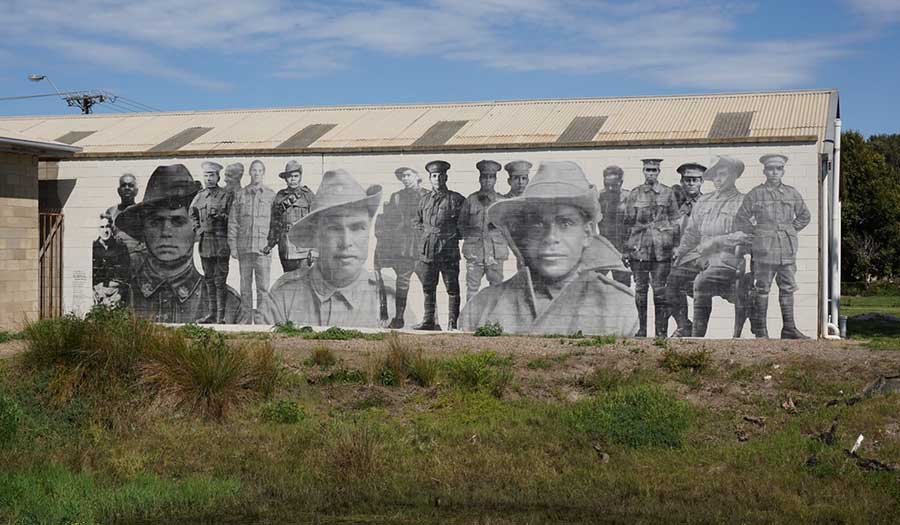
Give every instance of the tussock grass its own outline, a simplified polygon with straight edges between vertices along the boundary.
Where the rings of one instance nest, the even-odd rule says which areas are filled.
[[[305,363],[309,366],[317,366],[323,368],[327,368],[333,366],[337,363],[337,359],[333,351],[325,345],[314,347],[309,358]]]
[[[375,369],[372,375],[374,380],[380,384],[387,386],[398,386],[408,381],[423,387],[430,387],[435,381],[439,367],[438,361],[426,356],[421,348],[412,346],[396,332],[391,332],[385,336],[386,353],[376,358]]]
[[[512,360],[508,357],[502,357],[491,351],[481,351],[483,352],[463,354],[444,361],[444,368],[450,383],[465,390],[484,390],[497,397],[501,397],[511,381],[512,375],[510,368]]]

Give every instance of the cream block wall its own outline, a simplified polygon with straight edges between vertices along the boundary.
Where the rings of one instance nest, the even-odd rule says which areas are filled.
[[[36,157],[24,154],[0,153],[0,330],[19,330],[26,321],[36,320],[39,316],[38,209],[38,163]]]
[[[303,165],[303,183],[316,192],[325,171],[338,168],[346,169],[363,185],[379,184],[384,187],[384,200],[403,187],[392,173],[400,166],[410,166],[423,175],[423,186],[428,187],[425,163],[440,158],[451,163],[448,187],[466,196],[478,189],[478,173],[474,165],[481,159],[492,159],[502,163],[523,158],[534,164],[533,176],[541,160],[572,160],[580,165],[592,183],[602,187],[602,169],[615,163],[625,170],[624,188],[631,189],[643,182],[641,158],[656,157],[664,159],[660,181],[669,186],[680,180],[675,168],[685,162],[699,162],[709,166],[713,155],[730,155],[743,161],[746,166],[743,176],[737,180],[737,188],[744,194],[765,180],[758,158],[763,154],[780,153],[789,157],[783,183],[796,187],[811,212],[812,222],[799,233],[799,251],[796,277],[800,288],[795,297],[795,312],[799,329],[811,337],[816,335],[818,270],[818,193],[819,159],[815,143],[792,145],[748,145],[724,147],[671,147],[508,151],[465,153],[313,155],[297,156],[155,158],[110,160],[72,160],[59,162],[57,178],[78,180],[65,208],[66,219],[64,285],[64,306],[67,311],[85,312],[91,305],[91,243],[97,236],[98,216],[119,201],[116,191],[118,177],[128,171],[137,177],[140,190],[137,201],[142,200],[149,176],[157,165],[182,163],[200,180],[200,163],[212,159],[223,165],[241,161],[247,169],[252,160],[258,158],[266,164],[266,184],[276,191],[285,186],[277,176],[288,160],[295,159]],[[731,338],[734,307],[720,298],[715,298],[708,333],[710,338]],[[777,287],[773,284],[769,309],[769,333],[777,337],[782,325],[777,299]],[[421,316],[423,300],[420,283],[414,277],[408,304],[417,318]],[[439,322],[446,324],[447,298],[443,285],[439,285]],[[237,261],[232,259],[227,284],[239,290]],[[508,192],[505,171],[498,174],[497,192]],[[283,273],[276,257],[273,253],[272,283]],[[511,256],[506,265],[505,277],[515,273],[515,259]],[[368,265],[372,268],[372,258],[376,243],[372,232]],[[461,265],[460,283],[465,295],[465,261]],[[648,308],[648,326],[653,327],[653,305]],[[713,192],[713,185],[708,181],[703,188],[704,193]],[[749,322],[744,329],[744,337],[750,337]],[[249,175],[245,172],[243,184],[249,183]],[[199,258],[195,253],[196,265],[200,268]],[[674,319],[670,324],[670,333],[674,328]]]

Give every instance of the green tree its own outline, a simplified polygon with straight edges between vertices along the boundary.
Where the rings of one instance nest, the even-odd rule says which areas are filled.
[[[894,277],[900,270],[900,167],[893,166],[887,161],[885,153],[900,152],[900,135],[882,135],[868,141],[857,131],[848,131],[842,135],[842,162],[841,185],[842,211],[842,277],[843,281],[869,282],[874,279]]]

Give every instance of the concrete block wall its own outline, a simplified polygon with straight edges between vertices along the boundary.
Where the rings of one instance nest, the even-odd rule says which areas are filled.
[[[36,320],[39,316],[39,265],[38,252],[39,248],[38,185],[38,162],[36,157],[24,154],[0,153],[0,330],[19,330],[26,321]]]

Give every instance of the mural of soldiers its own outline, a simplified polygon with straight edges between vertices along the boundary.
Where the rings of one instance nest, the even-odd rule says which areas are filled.
[[[265,173],[265,166],[260,160],[254,160],[249,167],[251,183],[236,192],[228,222],[228,240],[231,256],[238,259],[241,279],[241,296],[248,313],[247,317],[254,323],[261,321],[259,315],[254,315],[253,286],[255,280],[258,305],[261,297],[268,291],[271,265],[271,256],[263,252],[267,245],[272,206],[275,196],[275,192],[263,184]]]
[[[751,329],[756,337],[768,338],[766,319],[769,293],[774,278],[779,288],[779,301],[783,322],[781,339],[804,339],[809,338],[796,328],[794,317],[794,294],[798,289],[795,277],[798,240],[797,233],[809,224],[811,215],[801,195],[794,187],[782,183],[788,157],[778,154],[767,154],[760,157],[766,182],[757,186],[748,192],[737,214],[736,220],[741,230],[752,235],[752,249],[754,284],[753,297],[754,306],[751,318]]]
[[[686,332],[686,312],[676,312],[679,335],[699,337],[705,336],[711,312],[713,296],[720,296],[736,303],[736,308],[745,306],[735,295],[735,286],[743,259],[738,247],[745,245],[749,235],[735,229],[735,217],[745,196],[736,189],[735,182],[744,172],[743,161],[727,156],[720,156],[703,175],[704,179],[712,181],[715,186],[715,192],[700,197],[694,206],[684,229],[681,241],[675,252],[675,265],[670,276],[670,287],[678,288],[678,276],[685,274],[685,281],[693,281],[694,317],[690,334]]]
[[[529,174],[533,164],[524,160],[516,160],[507,163],[504,167],[508,174],[508,184],[511,190],[506,194],[502,196],[505,198],[516,197],[522,195],[526,188],[529,181]]]
[[[225,318],[225,304],[227,292],[226,280],[229,270],[228,219],[234,194],[218,186],[222,167],[219,163],[209,162],[202,162],[201,168],[203,173],[205,188],[198,192],[191,206],[190,210],[195,230],[199,237],[199,253],[204,274],[204,284],[206,291],[208,314],[200,319],[199,323],[223,323]]]
[[[487,220],[487,207],[504,197],[495,191],[497,175],[501,168],[500,164],[492,160],[482,160],[476,164],[479,174],[480,189],[469,196],[463,204],[459,217],[459,231],[464,240],[462,252],[466,260],[467,303],[478,292],[483,275],[487,277],[489,285],[500,284],[503,280],[503,264],[508,257],[509,250],[502,232]]]
[[[658,181],[662,159],[642,159],[645,183],[631,191],[626,201],[625,224],[630,230],[625,256],[634,275],[635,283],[635,303],[638,311],[639,327],[637,337],[645,337],[648,333],[646,327],[648,290],[652,285],[655,310],[655,336],[666,337],[668,320],[666,300],[666,283],[671,265],[673,248],[679,235],[678,230],[679,208],[672,190]]]
[[[622,188],[624,173],[622,168],[614,164],[605,168],[603,172],[603,188],[599,193],[599,208],[600,220],[598,224],[599,234],[611,242],[619,252],[624,253],[626,241],[628,237],[628,231],[624,224],[625,206],[630,191]],[[631,273],[623,271],[612,271],[612,278],[629,288],[631,284]]]
[[[229,165],[224,169],[225,183],[225,189],[230,192],[233,193],[241,189],[241,179],[244,173],[244,165],[238,162]]]
[[[309,213],[314,194],[308,187],[302,184],[302,167],[299,162],[292,160],[287,163],[284,171],[278,176],[286,181],[287,187],[278,191],[273,202],[267,244],[262,251],[264,255],[269,255],[273,246],[278,245],[279,257],[284,273],[295,270],[305,261],[310,262],[310,250],[305,247],[300,247],[291,243],[288,233],[291,227],[304,216]]]
[[[147,248],[146,256],[138,272],[132,275],[130,286],[130,304],[138,315],[157,322],[176,323],[198,322],[205,315],[209,304],[207,287],[202,286],[202,277],[193,263],[193,249],[195,233],[189,210],[190,205],[200,188],[200,183],[194,180],[184,165],[158,166],[150,177],[143,201],[127,208],[116,217],[116,227],[136,239],[142,240]],[[241,321],[240,299],[232,289],[227,288],[224,323],[236,323]]]
[[[376,275],[380,278],[381,268],[394,268],[397,277],[395,303],[395,314],[387,327],[394,329],[403,328],[411,276],[416,273],[421,283],[424,279],[418,265],[422,233],[417,227],[417,215],[421,201],[430,191],[420,187],[421,178],[417,171],[408,167],[400,167],[395,170],[394,175],[403,184],[404,188],[392,194],[381,215],[376,220],[375,233],[377,240],[375,252],[375,262]],[[387,319],[386,293],[381,295],[386,298],[383,308],[384,318]]]
[[[620,254],[609,241],[595,234],[598,207],[598,191],[589,182],[578,165],[572,162],[541,162],[535,177],[521,196],[495,202],[488,210],[488,221],[508,232],[514,249],[525,264],[510,280],[484,289],[468,302],[462,313],[461,329],[471,331],[488,322],[500,322],[505,330],[512,333],[573,333],[633,335],[637,329],[637,319],[633,304],[633,292],[604,274],[612,270],[625,271]]]
[[[423,290],[425,298],[423,322],[415,327],[421,330],[442,330],[436,320],[436,291],[439,275],[442,277],[449,296],[449,329],[456,329],[460,307],[459,268],[459,238],[458,223],[460,211],[465,200],[461,194],[449,190],[447,186],[449,163],[441,160],[435,160],[426,165],[433,191],[422,198],[417,216],[417,226],[423,233],[420,251],[420,260],[423,278]]]
[[[114,226],[117,215],[128,207],[134,204],[138,191],[137,181],[134,175],[130,173],[125,173],[119,178],[117,192],[120,198],[120,204],[109,207],[104,214],[109,216]],[[131,237],[127,234],[119,230],[114,228],[113,234],[119,242],[126,246],[131,260],[131,267],[132,271],[136,271],[144,260],[146,247],[141,242]]]
[[[383,189],[376,185],[365,189],[345,170],[339,169],[326,172],[315,195],[310,213],[294,224],[289,233],[292,243],[299,246],[309,246],[317,251],[318,257],[311,267],[303,265],[297,270],[283,275],[264,298],[261,309],[265,321],[269,323],[284,323],[288,321],[301,325],[356,327],[383,327],[379,317],[380,293],[386,293],[392,300],[393,290],[392,282],[380,288],[373,272],[365,271],[372,220],[380,204]]]
[[[688,316],[687,294],[693,296],[693,286],[695,278],[702,268],[697,266],[696,259],[689,261],[681,261],[676,253],[674,257],[674,262],[668,277],[666,289],[668,306],[671,314],[675,319],[677,328],[672,337],[690,337],[692,332],[692,324]],[[681,176],[681,183],[673,186],[673,191],[679,204],[679,214],[681,218],[679,225],[679,231],[684,232],[690,218],[694,205],[701,196],[703,177],[706,167],[696,163],[685,163],[678,167],[677,171]]]
[[[128,298],[128,286],[131,276],[131,262],[127,247],[112,234],[114,228],[111,218],[105,213],[100,215],[99,236],[92,244],[92,283],[95,304],[110,307],[122,306]]]

